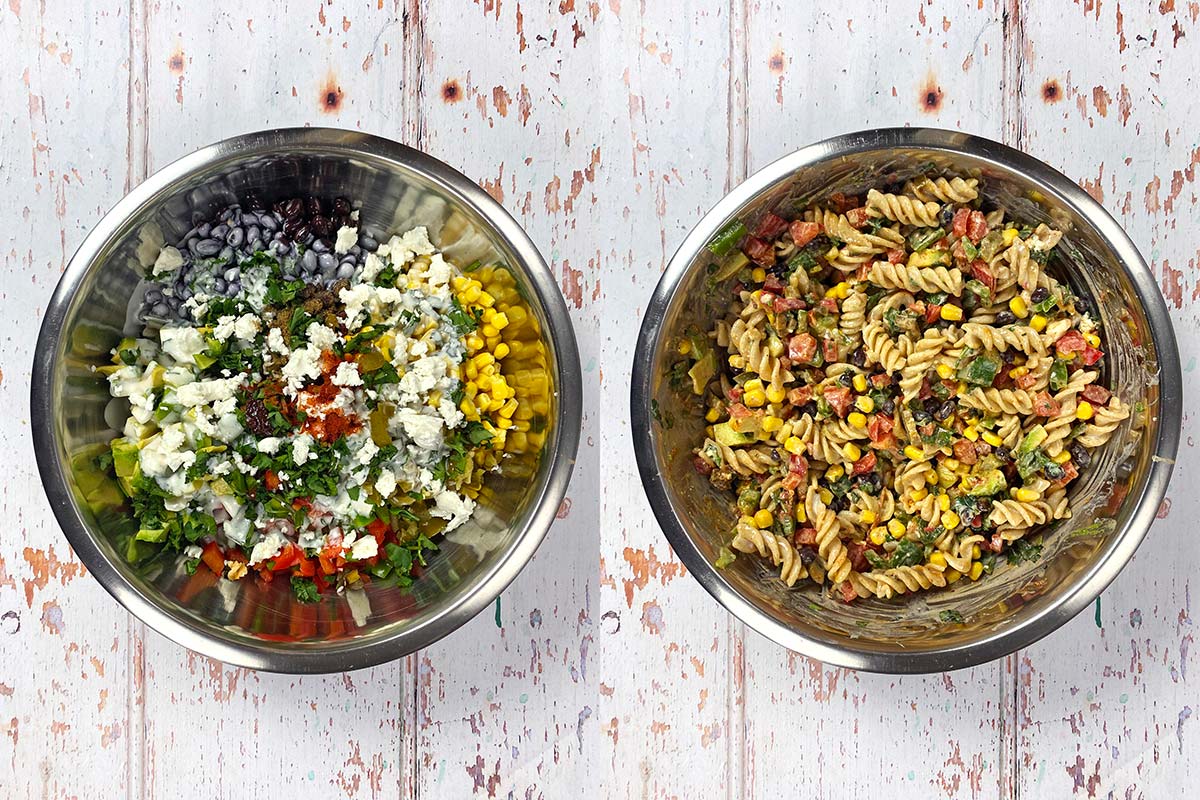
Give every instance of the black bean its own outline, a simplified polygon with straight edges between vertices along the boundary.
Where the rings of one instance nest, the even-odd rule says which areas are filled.
[[[159,317],[166,317],[170,310],[168,305],[164,302],[159,302],[151,307],[150,312]]]
[[[1002,326],[1013,324],[1016,320],[1015,316],[1011,311],[1003,310],[996,314],[995,321],[995,325]]]
[[[891,398],[887,398],[883,403],[881,407],[884,414],[890,416],[895,413],[895,400]]]
[[[356,244],[349,248],[348,252],[356,256],[361,255],[363,249],[358,245]]]
[[[265,249],[266,245],[261,238],[253,238],[248,244],[246,249],[251,252],[258,252]]]
[[[354,272],[354,265],[349,263],[343,263],[338,268],[335,274],[336,278],[341,279],[350,278]]]
[[[930,413],[922,409],[918,409],[913,412],[914,421],[919,425],[929,424],[933,419]]]
[[[1012,461],[1012,457],[1010,449],[1007,447],[1002,445],[995,448],[993,452],[996,457],[1003,463],[1008,463]]]
[[[1091,455],[1085,447],[1077,441],[1070,446],[1069,451],[1074,462],[1077,468],[1081,469],[1086,468],[1090,465],[1091,459]]]
[[[815,548],[809,545],[806,545],[799,548],[798,553],[801,561],[805,566],[812,564],[816,559],[818,554]]]
[[[336,268],[337,262],[333,254],[327,253],[321,253],[318,257],[318,263],[323,272],[326,268],[331,270]]]
[[[944,227],[949,227],[952,223],[955,212],[954,207],[947,205],[942,208],[939,214],[939,224]]]
[[[860,347],[855,350],[851,353],[851,363],[855,366],[863,369],[866,365],[867,356],[864,348]]]
[[[333,201],[332,208],[334,215],[347,215],[351,213],[352,207],[348,199],[342,197],[338,197]]]
[[[219,294],[224,293],[227,287],[226,281],[222,278],[216,278],[213,283],[213,288],[215,292]]]
[[[330,248],[328,242],[323,239],[318,239],[313,242],[312,249],[318,253],[326,253]]]
[[[944,421],[954,414],[956,410],[956,403],[952,400],[946,400],[933,413],[934,418],[939,422]]]
[[[197,227],[197,235],[202,238],[207,238],[211,236],[212,224],[206,222]]]
[[[290,243],[284,240],[281,240],[274,243],[274,248],[277,255],[284,255],[288,253],[290,248]]]
[[[301,259],[301,265],[305,270],[310,272],[316,269],[318,264],[318,255],[315,249],[306,250]]]
[[[360,236],[358,243],[360,247],[368,252],[375,252],[379,246],[377,241],[373,237],[364,234]]]
[[[1001,353],[1001,359],[1006,365],[1014,363],[1015,358],[1015,352],[1012,350],[1006,350]]]
[[[144,297],[145,303],[152,304],[159,302],[163,296],[161,289],[155,288],[151,288],[146,291]]]
[[[897,371],[892,372],[890,376],[892,383],[897,384],[901,381],[902,377],[902,372],[899,370],[895,370]]]
[[[190,288],[185,286],[176,292],[176,296],[182,301],[189,300],[193,294]]]
[[[276,216],[272,213],[263,212],[260,216],[260,223],[263,229],[270,232],[278,231],[280,223]]]
[[[246,236],[245,231],[239,226],[228,231],[225,239],[228,245],[235,248],[239,247],[244,243]]]
[[[237,296],[242,291],[242,285],[240,281],[233,281],[227,288],[227,294],[231,297]]]
[[[319,198],[312,196],[308,196],[305,201],[305,209],[309,218],[323,214],[322,204]]]
[[[226,244],[222,249],[218,257],[221,260],[225,262],[231,262],[234,258],[234,249]]]
[[[1034,304],[1044,302],[1049,296],[1049,291],[1044,287],[1040,287],[1032,292],[1031,299]]]
[[[237,267],[230,267],[223,274],[224,279],[229,282],[237,281],[241,275],[241,270]]]
[[[245,238],[247,241],[251,241],[256,238],[260,238],[262,234],[261,228],[255,224],[250,224],[245,226]]]
[[[817,405],[815,401],[810,401],[799,408],[800,415],[808,415],[815,418],[817,414]]]
[[[283,202],[277,210],[281,217],[287,222],[300,219],[304,213],[304,202],[299,198],[292,198]]]
[[[212,228],[210,235],[215,238],[224,238],[229,231],[229,224],[222,223]]]
[[[1086,297],[1076,297],[1074,303],[1075,308],[1078,313],[1085,314],[1089,313],[1091,310],[1091,303]]]
[[[206,238],[198,241],[193,249],[196,255],[204,257],[209,257],[217,255],[221,250],[223,245],[221,241],[216,239]]]
[[[207,216],[203,212],[197,211],[193,211],[191,215],[191,223],[194,227],[203,224]]]

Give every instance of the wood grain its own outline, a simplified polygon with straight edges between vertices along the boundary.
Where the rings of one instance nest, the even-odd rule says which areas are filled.
[[[1091,612],[1018,656],[947,676],[891,678],[836,670],[783,651],[737,624],[688,578],[653,522],[636,474],[627,418],[629,372],[641,311],[666,261],[696,219],[749,172],[815,139],[863,127],[913,124],[961,129],[1014,143],[1074,176],[1124,224],[1151,262],[1173,311],[1188,381],[1197,360],[1196,162],[1194,73],[1200,60],[1197,5],[1173,2],[1046,4],[1001,0],[959,4],[888,2],[855,12],[779,1],[692,4],[597,0],[530,3],[513,0],[290,0],[280,3],[95,2],[85,14],[60,4],[13,0],[0,8],[0,96],[12,116],[0,129],[0,174],[9,229],[0,256],[0,403],[18,412],[0,420],[0,506],[10,523],[0,550],[0,795],[7,797],[236,797],[282,791],[300,797],[832,797],[880,794],[895,798],[1176,797],[1199,762],[1189,576],[1200,566],[1187,523],[1200,511],[1189,489],[1196,469],[1189,416],[1173,488],[1146,547]],[[526,227],[553,268],[575,323],[584,367],[585,431],[570,495],[544,547],[494,608],[430,649],[391,665],[340,676],[294,678],[234,669],[185,652],[133,621],[82,571],[45,506],[29,442],[27,400],[35,328],[63,265],[96,218],[150,171],[207,142],[258,127],[308,124],[364,129],[420,147],[474,177]]]

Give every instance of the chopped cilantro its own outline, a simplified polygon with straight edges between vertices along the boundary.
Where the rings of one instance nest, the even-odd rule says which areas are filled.
[[[475,315],[464,309],[457,298],[452,298],[452,306],[450,310],[446,312],[446,316],[459,335],[464,335],[474,331],[478,328],[479,320]]]
[[[1006,554],[1008,563],[1013,566],[1024,562],[1036,562],[1041,558],[1043,547],[1040,537],[1033,540],[1020,539],[1013,542],[1009,547]]]
[[[297,600],[302,603],[315,603],[320,601],[320,593],[313,580],[298,576],[292,576],[291,581],[292,590]]]
[[[952,609],[940,611],[939,618],[942,622],[949,623],[955,623],[960,624],[964,622],[964,619],[961,613]]]

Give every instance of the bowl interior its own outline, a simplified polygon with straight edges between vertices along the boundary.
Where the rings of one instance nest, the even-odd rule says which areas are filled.
[[[1029,177],[1030,170],[1012,166],[1011,156],[1037,163],[1006,148],[991,151],[967,137],[950,138],[969,152],[918,142],[908,131],[901,146],[843,143],[835,156],[801,158],[798,169],[766,168],[763,173],[780,172],[775,180],[751,178],[689,236],[663,282],[679,277],[676,289],[668,295],[661,284],[646,325],[660,324],[649,338],[642,383],[650,400],[648,428],[653,460],[643,461],[643,474],[665,530],[691,570],[714,595],[759,630],[789,646],[847,666],[902,671],[948,668],[1004,654],[983,644],[1045,615],[1110,560],[1125,563],[1145,530],[1118,537],[1131,523],[1152,472],[1164,404],[1177,421],[1179,398],[1165,399],[1159,379],[1161,354],[1152,337],[1146,308],[1113,248],[1114,237],[1125,238],[1115,223],[1103,230],[1082,215],[1069,185],[1051,186]],[[977,583],[962,580],[948,590],[920,593],[901,600],[842,603],[815,587],[787,589],[765,559],[743,555],[723,571],[712,567],[735,522],[731,493],[716,491],[691,465],[692,451],[703,438],[703,407],[688,387],[675,388],[670,378],[678,340],[690,332],[707,331],[726,313],[730,286],[714,286],[708,278],[714,257],[702,246],[731,219],[742,219],[750,226],[768,210],[790,219],[834,192],[854,194],[932,171],[980,177],[987,202],[1006,209],[1009,218],[1050,224],[1065,232],[1055,273],[1098,305],[1106,332],[1107,374],[1101,378],[1136,412],[1071,488],[1073,517],[1046,528],[1043,557],[1038,562],[1004,567]],[[1149,272],[1129,244],[1136,263],[1124,264],[1135,274]],[[1172,339],[1168,355],[1179,368]],[[908,667],[891,655],[912,657]],[[961,615],[963,624],[946,624]]]
[[[557,386],[575,358],[571,334],[551,336],[552,300],[534,275],[546,269],[514,222],[496,206],[487,218],[465,179],[429,158],[395,144],[380,153],[358,138],[316,134],[317,143],[290,142],[286,148],[263,138],[243,146],[215,146],[164,170],[179,175],[165,184],[157,175],[110,213],[92,234],[68,270],[64,283],[78,281],[73,295],[61,299],[61,322],[46,321],[60,332],[52,352],[39,352],[39,369],[50,369],[48,412],[60,474],[74,507],[58,510],[77,550],[91,542],[116,575],[105,586],[151,624],[166,618],[210,640],[186,639],[184,643],[231,660],[271,669],[346,668],[397,656],[424,645],[461,623],[493,597],[531,555],[548,523],[538,507],[566,483],[552,474],[563,439]],[[109,423],[122,424],[124,410],[110,400],[104,378],[91,370],[109,361],[108,353],[123,335],[142,331],[130,312],[137,304],[141,277],[163,243],[173,243],[192,226],[193,215],[207,215],[252,193],[267,203],[288,195],[347,196],[360,210],[359,226],[384,237],[422,225],[454,264],[504,265],[495,272],[511,303],[524,306],[532,320],[528,346],[504,361],[503,369],[521,399],[539,410],[519,446],[510,448],[501,472],[488,475],[472,520],[438,541],[440,548],[411,587],[400,588],[382,581],[297,610],[286,581],[218,581],[204,569],[187,576],[180,557],[163,556],[134,568],[121,556],[133,519],[114,480],[96,469],[94,460],[116,433]],[[479,586],[489,580],[495,588],[489,596],[479,597]],[[283,651],[295,661],[262,656]],[[313,659],[344,652],[347,659]],[[517,239],[530,248],[519,254]]]

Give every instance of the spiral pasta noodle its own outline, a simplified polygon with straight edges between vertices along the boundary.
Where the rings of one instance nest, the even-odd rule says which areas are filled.
[[[864,197],[834,196],[808,209],[770,241],[757,240],[731,259],[729,313],[681,342],[670,379],[700,395],[707,428],[692,465],[718,489],[732,493],[737,509],[721,564],[742,557],[763,559],[788,587],[820,586],[844,602],[884,601],[982,578],[1011,561],[1034,560],[1042,535],[1054,535],[1053,522],[1071,516],[1068,487],[1090,463],[1085,451],[1108,443],[1131,410],[1097,382],[1104,357],[1100,323],[1053,272],[1061,233],[1043,224],[1031,228],[989,205],[979,179],[935,174],[911,180],[900,195],[869,189]]]

